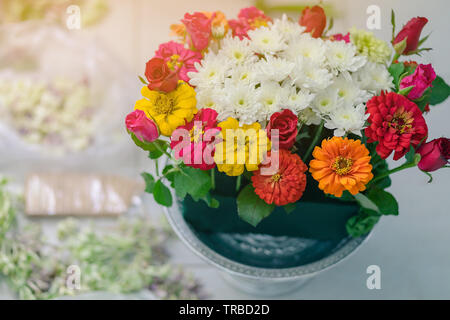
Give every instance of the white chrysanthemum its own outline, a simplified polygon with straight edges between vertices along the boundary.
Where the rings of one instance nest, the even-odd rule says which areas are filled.
[[[268,81],[272,80],[277,82],[281,82],[287,78],[292,72],[296,64],[285,59],[272,57],[273,56],[268,56],[264,59],[262,59],[255,64],[254,66],[260,82]]]
[[[296,86],[287,86],[287,85],[283,87],[287,93],[287,98],[285,102],[287,108],[291,110],[296,113],[310,106],[315,97],[315,95],[311,93],[307,89],[303,89],[299,90]]]
[[[258,94],[257,90],[252,86],[226,86],[224,89],[224,103],[227,107],[228,110],[232,110],[235,118],[239,119],[241,124],[251,124],[260,119],[260,114],[261,104],[257,101]],[[219,120],[224,120],[223,113],[219,113]]]
[[[198,109],[205,108],[211,108],[219,112],[222,108],[223,104],[222,100],[223,90],[218,88],[207,88],[205,89],[197,90],[196,94],[197,106]]]
[[[384,64],[380,64],[371,62],[367,62],[365,66],[360,69],[354,76],[357,80],[359,84],[362,89],[367,90],[376,94],[380,94],[381,90],[390,90],[393,86],[393,79],[391,75]]]
[[[365,123],[369,115],[365,113],[365,107],[362,103],[356,107],[356,108],[350,105],[346,105],[342,107],[336,109],[331,113],[329,114],[329,118],[325,123],[325,127],[329,129],[334,129],[334,136],[343,136],[347,133],[352,133],[361,136],[361,130],[364,129]]]
[[[281,51],[286,49],[287,47],[282,35],[276,30],[272,28],[266,27],[261,27],[256,29],[255,29],[248,32],[248,35],[251,40],[250,42],[250,46],[256,53],[265,54],[274,54]]]
[[[225,77],[231,68],[229,60],[225,57],[221,55],[217,55],[210,53],[205,56],[201,63],[195,63],[195,67],[198,72],[187,72],[190,79],[189,83],[194,86],[201,88],[205,88],[210,87],[219,86],[223,84]]]
[[[266,119],[270,118],[271,115],[276,112],[281,111],[287,99],[287,92],[276,82],[270,81],[272,82],[263,82],[257,90],[258,94],[258,101],[261,105],[261,119],[265,120]]]
[[[346,72],[344,71],[355,72],[359,69],[365,64],[367,60],[364,56],[358,56],[356,47],[352,44],[346,43],[343,41],[326,41],[327,50],[326,51],[327,64],[333,71]]]
[[[312,105],[313,109],[322,115],[326,115],[331,113],[343,105],[343,99],[339,98],[336,90],[327,89],[319,92],[313,101]]]
[[[286,14],[283,14],[282,18],[280,19],[276,19],[273,23],[273,24],[272,28],[276,30],[284,37],[285,41],[289,44],[293,41],[301,36],[305,29],[305,27],[301,26],[296,22],[288,18]]]
[[[318,67],[318,66],[307,59],[299,57],[296,61],[296,65],[293,72],[294,77],[293,80],[297,86],[309,89],[314,92],[317,92],[326,88],[332,83],[333,76],[327,69]]]
[[[250,85],[256,86],[260,82],[258,78],[258,74],[254,66],[255,65],[248,65],[246,64],[244,65],[237,66],[231,69],[229,73],[229,77],[225,79],[225,85],[229,87],[233,86]]]
[[[250,41],[245,38],[241,40],[237,37],[228,36],[223,40],[219,54],[224,55],[227,59],[235,64],[242,64],[249,61],[253,61],[257,59],[257,57],[254,52],[250,46]]]
[[[315,111],[308,107],[309,108],[303,109],[305,110],[300,111],[299,116],[299,121],[304,124],[308,126],[311,125],[318,125],[320,124],[322,120],[321,118]]]
[[[285,50],[283,54],[288,60],[293,61],[300,57],[307,59],[316,65],[321,66],[325,63],[325,56],[327,48],[322,39],[311,38],[310,34],[303,34],[299,39],[289,45],[289,47]]]
[[[358,83],[350,76],[346,76],[346,74],[342,74],[334,79],[333,83],[329,88],[333,90],[337,90],[339,97],[343,99],[346,104],[353,105],[357,105],[361,103],[364,103],[368,101],[372,95],[371,95],[365,90],[360,89]]]

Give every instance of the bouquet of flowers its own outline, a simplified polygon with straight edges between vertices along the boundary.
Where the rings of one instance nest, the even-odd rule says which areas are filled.
[[[360,210],[346,222],[346,231],[355,237],[368,233],[383,215],[398,215],[398,203],[386,189],[391,185],[389,175],[407,168],[416,167],[431,177],[430,172],[448,166],[450,157],[450,138],[429,139],[425,116],[433,106],[442,102],[449,96],[450,88],[441,77],[437,76],[431,65],[418,64],[408,58],[431,49],[421,47],[428,37],[419,38],[428,19],[420,17],[413,18],[396,35],[394,13],[392,13],[393,33],[391,44],[375,37],[373,33],[353,28],[346,34],[330,34],[331,25],[320,5],[303,10],[298,22],[285,16],[273,20],[255,7],[241,9],[237,19],[227,20],[221,11],[186,13],[180,24],[170,26],[177,39],[160,45],[154,56],[146,63],[144,85],[141,91],[142,96],[126,119],[126,127],[136,145],[149,152],[149,157],[153,160],[165,155],[172,160],[161,170],[156,165],[156,176],[144,172],[147,189],[160,205],[171,206],[173,202],[168,185],[174,188],[177,197],[182,199],[188,196],[195,201],[203,201],[214,209],[222,205],[215,197],[218,179],[234,177],[236,193],[234,199],[239,217],[255,227],[278,207],[283,207],[287,213],[293,212],[307,191],[322,192],[330,199],[356,203]],[[386,160],[392,153],[394,161],[402,161],[399,166],[389,170]]]

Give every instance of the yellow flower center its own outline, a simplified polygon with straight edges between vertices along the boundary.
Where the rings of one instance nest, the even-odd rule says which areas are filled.
[[[405,131],[407,131],[412,128],[412,124],[413,120],[412,114],[410,112],[406,112],[402,110],[399,110],[394,114],[393,119],[389,122],[389,126],[395,129],[401,134],[405,133]]]
[[[172,112],[174,103],[172,99],[167,96],[163,94],[160,94],[156,100],[155,105],[155,111],[159,114],[169,114]]]
[[[278,182],[281,178],[281,176],[278,172],[277,174],[274,174],[271,178],[273,183],[274,182]]]
[[[180,58],[181,57],[177,54],[175,54],[171,56],[169,61],[167,62],[167,66],[172,70],[173,70],[177,67],[178,68],[182,66],[183,64],[183,62],[179,60]]]
[[[204,130],[195,126],[190,130],[190,134],[191,140],[192,141],[196,143],[200,141],[203,134],[204,134]]]
[[[332,165],[332,169],[339,175],[345,175],[349,173],[352,168],[353,162],[353,160],[348,158],[343,158],[345,157],[338,156]]]
[[[255,29],[261,27],[267,27],[268,25],[268,23],[266,19],[258,17],[259,18],[256,18],[250,23],[251,27]]]

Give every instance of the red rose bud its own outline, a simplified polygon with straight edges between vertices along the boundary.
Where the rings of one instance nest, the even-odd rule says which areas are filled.
[[[177,73],[169,68],[164,60],[159,58],[153,58],[147,62],[146,65],[145,75],[148,81],[148,88],[151,90],[157,90],[165,92],[169,92],[174,90],[177,86],[178,82],[178,78]]]
[[[417,166],[423,171],[430,172],[435,171],[443,167],[449,163],[450,159],[450,139],[446,138],[440,138],[431,141],[421,146],[417,151],[421,156],[421,159]]]
[[[325,13],[322,7],[316,5],[311,8],[307,6],[303,11],[299,21],[299,25],[306,27],[306,32],[311,33],[312,37],[317,38],[321,37],[326,26],[327,21]]]
[[[279,130],[279,145],[280,149],[291,149],[295,141],[298,132],[297,128],[298,118],[290,109],[286,109],[281,112],[277,112],[272,115],[269,123],[266,129],[269,140],[271,137],[271,130],[275,129]]]
[[[406,46],[402,52],[398,52],[399,54],[403,54],[407,55],[411,53],[416,50],[417,50],[422,30],[427,23],[428,19],[421,17],[417,17],[411,19],[403,28],[397,35],[393,43],[394,47],[398,47],[403,40],[407,41],[406,42]]]
[[[140,141],[145,142],[152,142],[156,140],[159,135],[158,128],[154,121],[150,119],[146,116],[145,112],[141,110],[135,110],[127,115],[125,122],[128,133],[133,133]]]

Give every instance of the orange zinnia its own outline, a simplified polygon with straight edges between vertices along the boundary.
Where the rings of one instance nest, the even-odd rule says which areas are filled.
[[[315,147],[313,154],[314,160],[311,160],[309,169],[314,179],[319,182],[319,188],[328,194],[331,194],[337,197],[341,197],[344,190],[348,190],[353,195],[365,190],[368,182],[373,178],[372,167],[370,160],[369,152],[365,146],[360,140],[356,140],[339,137],[323,140],[321,147]]]

